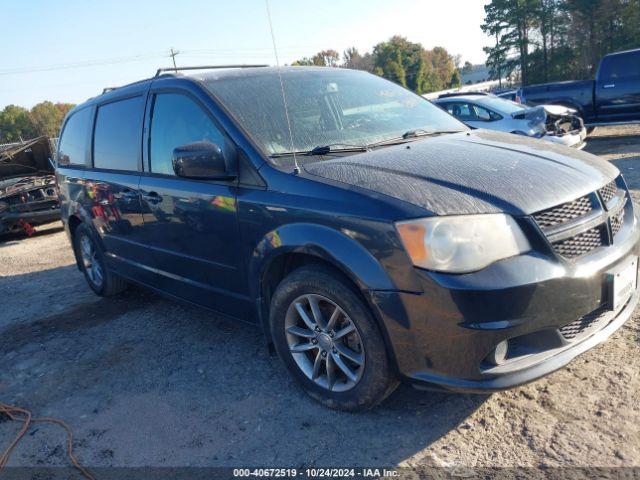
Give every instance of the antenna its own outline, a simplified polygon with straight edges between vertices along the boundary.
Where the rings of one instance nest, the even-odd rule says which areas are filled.
[[[274,52],[276,61],[276,65],[280,84],[284,108],[290,139],[291,151],[293,153],[294,167],[294,173],[299,174],[301,170],[298,164],[295,149],[293,137],[286,99],[280,67],[274,31],[269,6],[269,0],[265,0],[265,2]]]

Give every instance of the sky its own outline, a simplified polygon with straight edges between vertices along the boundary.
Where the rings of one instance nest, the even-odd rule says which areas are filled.
[[[41,101],[80,103],[101,92],[104,87],[113,87],[152,76],[157,68],[171,66],[170,48],[180,51],[176,58],[177,66],[240,63],[275,63],[265,0],[126,0],[93,1],[77,0],[31,0],[19,2],[0,0],[3,22],[0,37],[3,53],[0,65],[0,109],[11,103],[29,108]],[[484,17],[483,0],[269,0],[269,4],[280,64],[290,63],[299,58],[330,48],[340,52],[353,45],[362,52],[370,51],[375,44],[397,34],[430,48],[442,45],[452,54],[461,54],[463,62],[483,63],[485,58],[482,47],[491,43],[479,27]]]

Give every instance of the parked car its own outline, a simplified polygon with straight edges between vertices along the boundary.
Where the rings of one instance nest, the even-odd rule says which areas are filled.
[[[444,96],[433,101],[456,118],[472,128],[483,128],[538,138],[551,142],[581,149],[585,146],[584,139],[588,136],[582,120],[576,115],[576,111],[562,106],[547,105],[535,107],[529,107],[507,100],[502,99],[494,95],[482,94]]]
[[[639,234],[627,186],[616,167],[590,154],[520,136],[469,128],[418,95],[367,72],[342,69],[292,67],[213,69],[189,75],[164,74],[104,93],[73,109],[66,118],[59,143],[57,172],[64,225],[73,245],[78,267],[95,293],[102,296],[116,294],[131,281],[180,300],[259,326],[294,378],[314,398],[331,407],[350,410],[371,407],[386,397],[401,380],[423,387],[462,391],[494,391],[526,383],[560,368],[581,353],[605,340],[627,320],[638,301],[636,282]]]
[[[519,93],[524,103],[537,104],[556,104],[575,109],[584,120],[587,127],[635,122],[640,122],[640,49],[606,55],[602,60],[598,68],[595,80],[561,82],[530,86],[522,88]]]
[[[54,221],[60,219],[60,213],[57,189],[55,183],[54,168],[49,139],[44,136],[27,141],[0,145],[0,235],[24,230],[29,236],[33,231],[33,226]]]

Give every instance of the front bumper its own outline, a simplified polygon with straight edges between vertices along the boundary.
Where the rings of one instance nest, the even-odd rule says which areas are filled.
[[[453,275],[416,270],[423,288],[423,294],[382,291],[371,292],[372,303],[382,324],[400,375],[417,386],[450,390],[483,392],[507,389],[535,380],[564,366],[581,353],[606,340],[630,317],[640,297],[637,289],[626,304],[615,312],[609,312],[610,287],[607,273],[640,253],[640,233],[634,221],[619,236],[618,245],[603,247],[579,260],[564,263],[545,255],[532,253],[498,262],[479,272],[461,275]],[[595,313],[603,312],[591,326],[572,339],[566,339],[559,329]],[[499,343],[509,341],[509,353],[505,362],[497,366],[486,360]]]
[[[546,135],[542,137],[542,139],[553,143],[564,145],[570,147],[579,149],[583,149],[586,145],[585,140],[587,136],[587,132],[585,127],[582,127],[580,130],[567,133],[563,135]]]
[[[8,233],[16,229],[19,224],[20,220],[30,224],[35,225],[51,222],[56,220],[60,220],[61,216],[59,207],[56,205],[44,210],[26,212],[10,212],[0,213],[0,234]]]

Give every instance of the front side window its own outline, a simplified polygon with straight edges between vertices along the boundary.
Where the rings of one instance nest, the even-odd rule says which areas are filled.
[[[465,126],[425,99],[387,80],[365,72],[333,68],[314,69],[291,67],[281,69],[282,88],[277,71],[270,69],[259,69],[249,72],[214,73],[199,77],[208,89],[218,98],[268,155],[297,151],[309,151],[318,146],[335,145],[366,145],[401,136],[411,130],[424,130],[436,132],[466,130]],[[288,122],[284,107],[282,89],[284,89],[288,113]],[[290,123],[293,142],[290,137],[288,125]]]
[[[151,121],[150,142],[150,157],[151,171],[155,173],[174,175],[173,165],[172,167],[173,150],[177,147],[196,142],[206,141],[217,145],[224,150],[226,146],[225,136],[203,109],[198,104],[184,94],[171,93],[156,94]]]
[[[142,122],[144,110],[144,98],[140,96],[108,103],[98,107],[94,136],[93,152],[94,158],[94,167],[100,168],[131,171],[137,171],[141,142]]]
[[[87,147],[91,117],[91,108],[84,108],[70,116],[66,123],[58,144],[58,165],[87,165]]]

